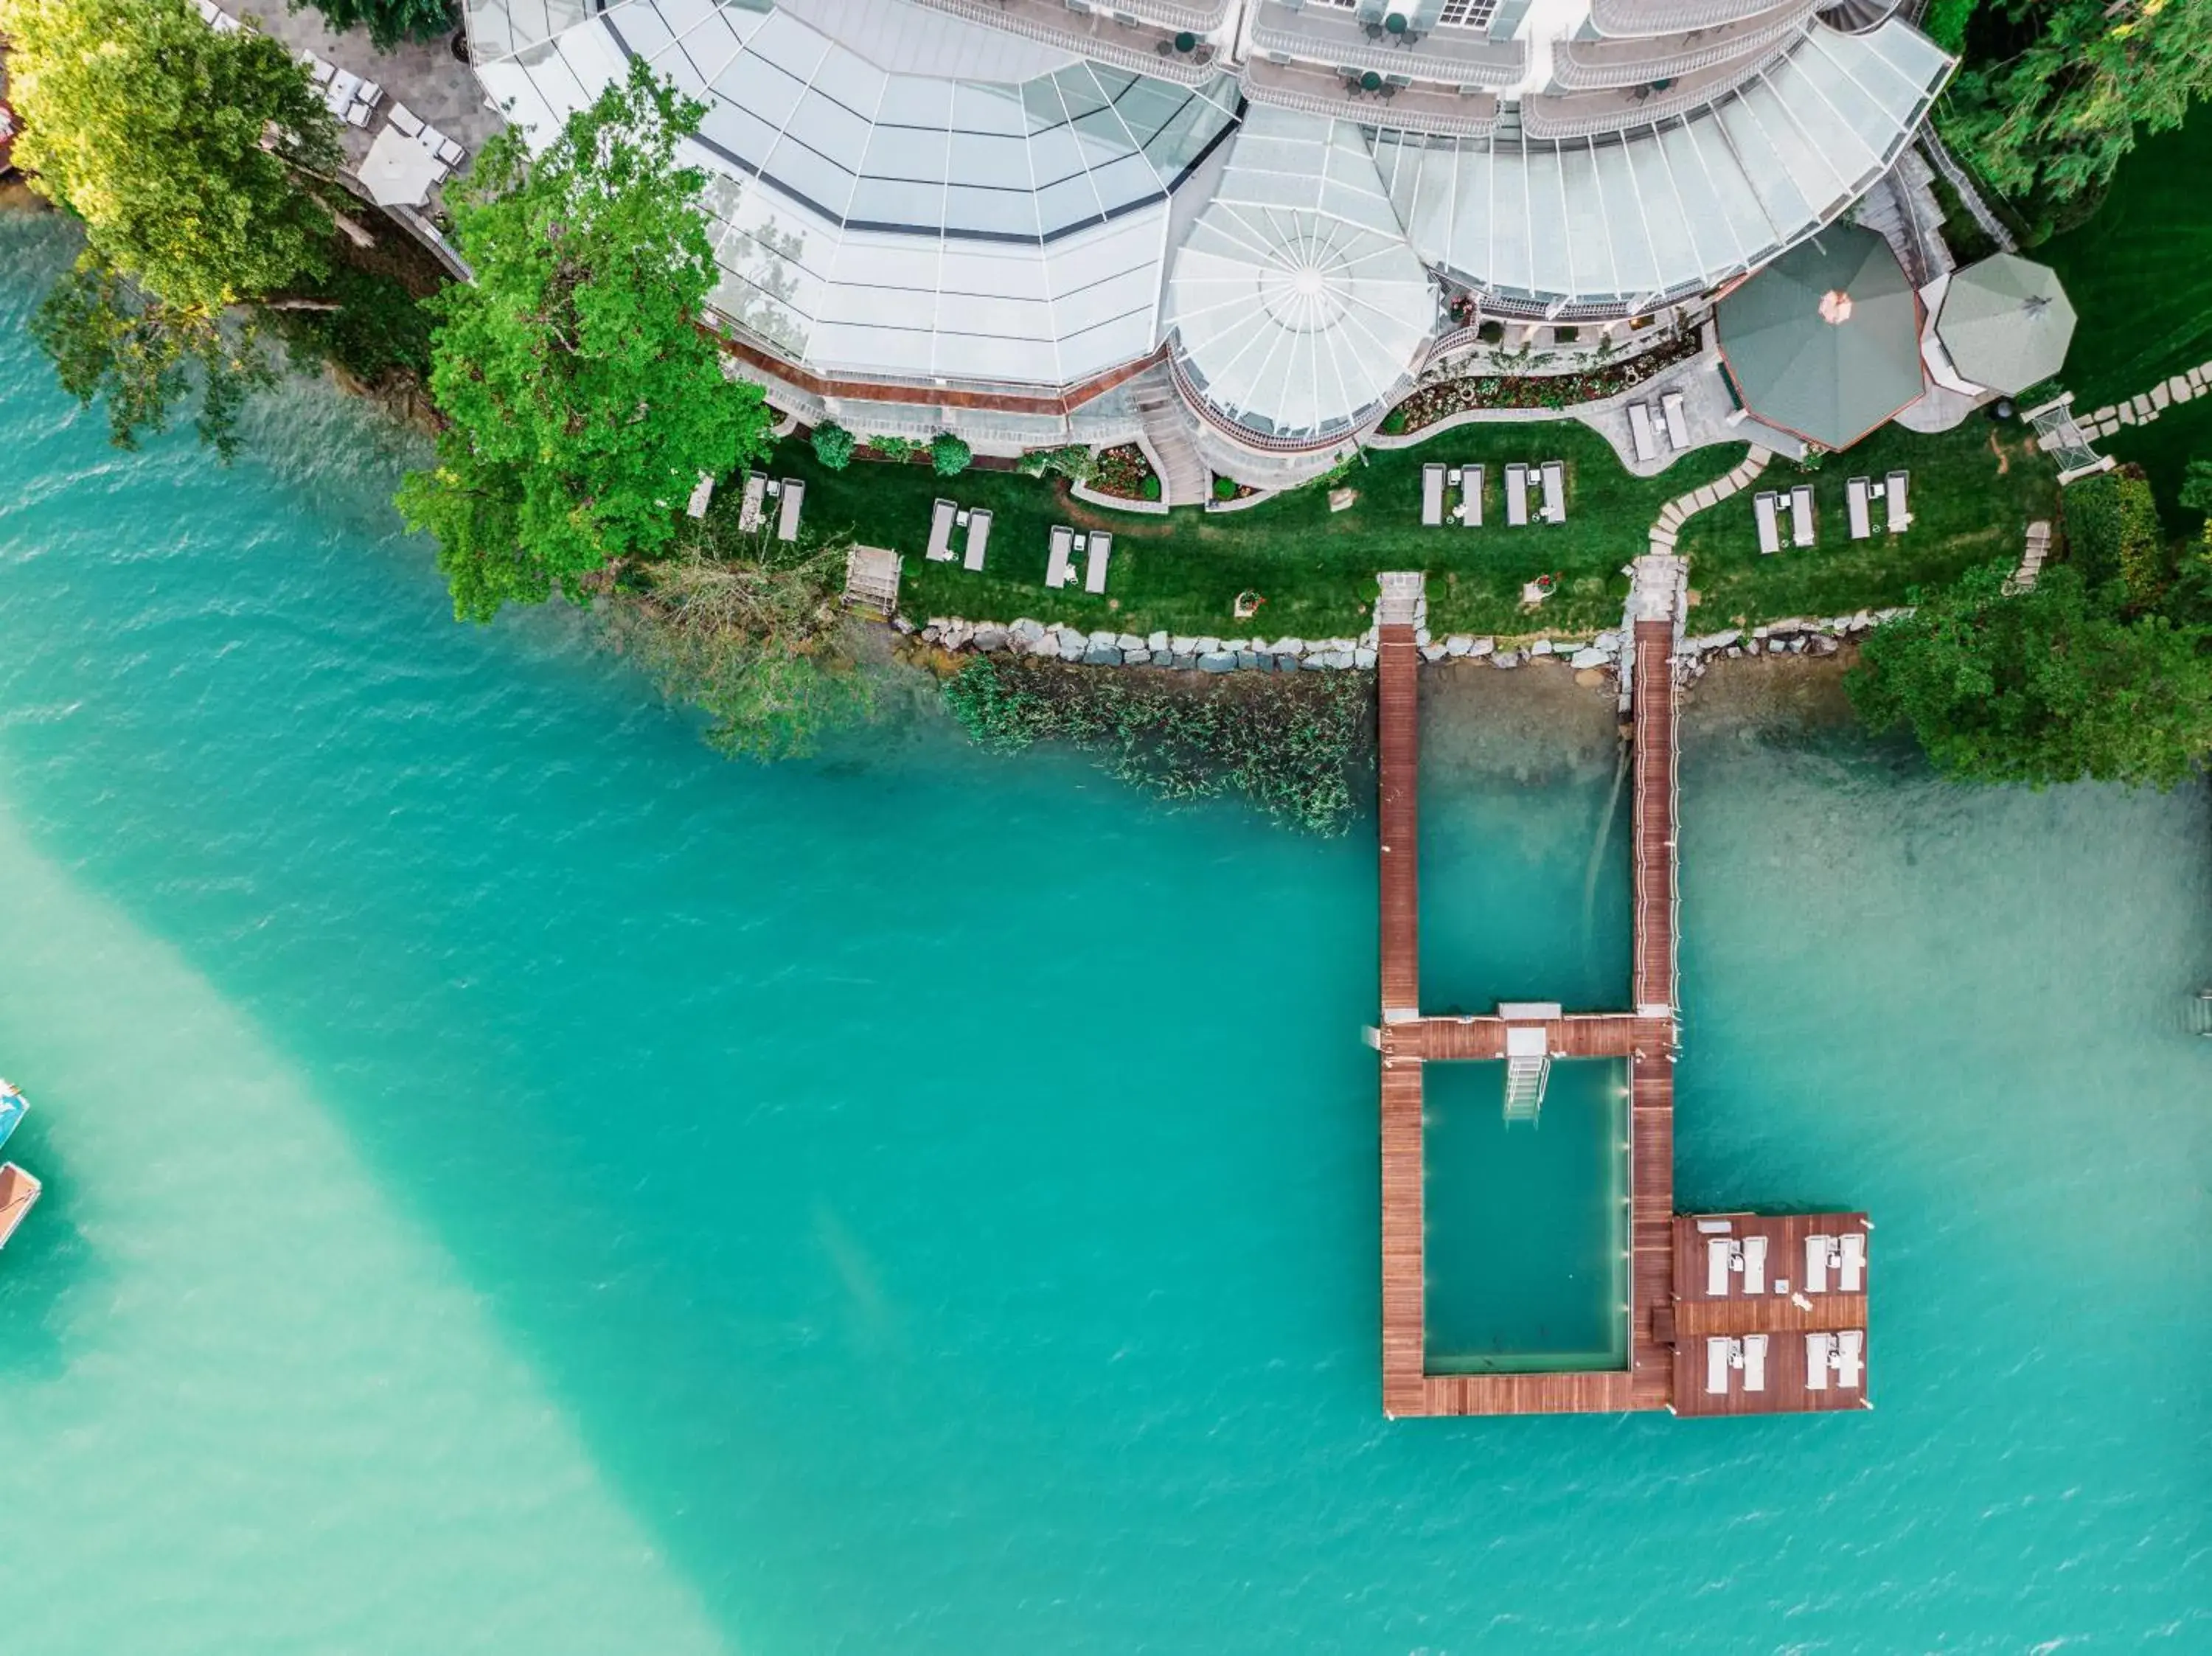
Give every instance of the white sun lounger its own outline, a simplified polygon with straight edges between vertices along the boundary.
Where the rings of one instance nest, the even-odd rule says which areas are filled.
[[[1678,452],[1690,447],[1688,426],[1683,395],[1677,391],[1662,393],[1662,404],[1670,443]]]
[[[1816,534],[1816,522],[1814,490],[1809,485],[1796,485],[1790,491],[1793,545],[1802,548],[1814,545]]]
[[[1064,586],[1072,577],[1071,553],[1073,549],[1073,530],[1066,525],[1054,525],[1050,533],[1050,551],[1047,580],[1048,587],[1057,589]]]
[[[349,125],[357,129],[365,129],[372,118],[373,113],[372,106],[356,101],[348,106],[343,118]]]
[[[467,153],[457,141],[448,137],[443,139],[435,148],[436,158],[449,167],[458,167]]]
[[[1540,473],[1543,502],[1540,514],[1546,521],[1553,524],[1563,524],[1566,518],[1564,483],[1564,468],[1561,462],[1553,461],[1542,464]]]
[[[1847,1330],[1835,1334],[1836,1350],[1834,1362],[1838,1388],[1856,1391],[1863,1384],[1864,1331]]]
[[[1808,1235],[1804,1240],[1804,1262],[1803,1287],[1807,1293],[1823,1293],[1828,1291],[1829,1262],[1835,1239],[1830,1235],[1816,1234]]]
[[[1774,491],[1762,491],[1753,497],[1760,554],[1771,555],[1779,551],[1780,544],[1777,514],[1778,495]]]
[[[716,482],[712,472],[702,471],[687,504],[687,515],[694,519],[703,519],[711,501]]]
[[[1867,539],[1871,536],[1869,479],[1863,476],[1850,479],[1847,484],[1847,506],[1850,538],[1856,540]]]
[[[1479,527],[1482,525],[1484,466],[1470,465],[1462,469],[1459,520],[1463,527]]]
[[[1112,540],[1110,533],[1093,531],[1088,537],[1085,586],[1086,592],[1101,595],[1105,591]]]
[[[1910,527],[1912,520],[1908,504],[1909,472],[1899,470],[1887,474],[1884,497],[1887,531],[1893,533],[1901,532]]]
[[[1810,1332],[1804,1336],[1805,1360],[1805,1389],[1809,1392],[1825,1391],[1828,1388],[1830,1373],[1835,1346],[1836,1335],[1824,1332]]]
[[[318,58],[313,59],[311,72],[311,82],[319,88],[328,88],[337,72],[334,65]]]
[[[1706,1341],[1706,1366],[1705,1390],[1709,1395],[1726,1395],[1729,1389],[1729,1372],[1736,1360],[1735,1342],[1725,1337],[1709,1337]]]
[[[931,527],[925,555],[928,561],[945,561],[952,560],[955,555],[950,543],[957,510],[956,501],[939,497],[933,503]]]
[[[1649,408],[1642,403],[1632,403],[1627,405],[1627,413],[1636,455],[1639,463],[1649,463],[1657,459],[1658,454]]]
[[[1743,1243],[1743,1265],[1744,1287],[1747,1294],[1759,1295],[1766,1292],[1766,1268],[1769,1239],[1762,1234],[1746,1237]]]
[[[1708,1271],[1707,1292],[1709,1296],[1720,1297],[1729,1295],[1731,1287],[1730,1280],[1735,1244],[1726,1238],[1717,1237],[1707,1240]]]
[[[1855,1294],[1863,1292],[1866,1257],[1866,1237],[1863,1232],[1844,1233],[1839,1239],[1839,1285],[1843,1292]]]
[[[799,525],[805,492],[805,483],[798,479],[787,478],[782,480],[777,528],[777,539],[786,542],[795,542]]]
[[[762,519],[766,480],[761,474],[754,473],[747,477],[741,500],[738,525],[741,532],[751,532],[757,530]]]
[[[1509,526],[1525,526],[1528,522],[1528,467],[1515,462],[1505,468],[1506,503]]]
[[[1769,1337],[1763,1334],[1748,1334],[1742,1338],[1744,1386],[1746,1392],[1762,1392],[1766,1389],[1766,1362]]]
[[[373,81],[363,80],[356,93],[356,100],[373,109],[384,100],[385,92],[380,84]]]
[[[963,563],[964,569],[973,572],[983,570],[993,513],[988,509],[975,507],[970,513]]]
[[[424,123],[403,103],[394,102],[387,112],[387,121],[404,136],[411,137],[420,136],[424,129]]]
[[[1437,526],[1442,525],[1445,485],[1445,467],[1439,463],[1424,465],[1422,477],[1422,523],[1424,526]]]

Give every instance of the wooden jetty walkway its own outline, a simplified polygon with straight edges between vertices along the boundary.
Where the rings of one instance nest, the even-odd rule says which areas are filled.
[[[1376,611],[1380,716],[1380,1022],[1383,1402],[1392,1417],[1674,1409],[1679,1376],[1708,1360],[1705,1342],[1717,1340],[1741,1372],[1744,1331],[1774,1328],[1776,1339],[1808,1326],[1784,1299],[1745,1295],[1681,1333],[1677,1329],[1678,1223],[1673,1193],[1674,1061],[1678,1036],[1677,751],[1674,654],[1685,579],[1681,561],[1660,553],[1638,561],[1631,601],[1634,933],[1631,1010],[1582,1014],[1540,1008],[1545,1046],[1552,1057],[1625,1059],[1630,1083],[1627,1366],[1595,1371],[1443,1374],[1426,1370],[1423,1068],[1428,1062],[1504,1059],[1509,1028],[1526,1026],[1520,1016],[1425,1017],[1419,1008],[1419,576],[1385,575]],[[1808,1357],[1796,1366],[1796,1390],[1769,1394],[1742,1381],[1683,1412],[1730,1413],[1838,1404],[1803,1389]],[[1825,1316],[1856,1314],[1863,1350],[1864,1298]]]

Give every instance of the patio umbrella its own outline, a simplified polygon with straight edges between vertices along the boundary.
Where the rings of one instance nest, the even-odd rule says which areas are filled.
[[[1922,395],[1924,386],[1919,348],[1922,314],[1917,297],[1886,240],[1859,226],[1835,225],[1794,247],[1722,300],[1717,312],[1719,343],[1727,371],[1743,404],[1760,421],[1834,451],[1846,448]]]
[[[1936,331],[1960,373],[1967,379],[2005,394],[2015,394],[2060,372],[2076,324],[2075,312],[2051,268],[2004,252],[1956,272],[1947,288],[1936,317]]]
[[[388,124],[378,133],[357,174],[373,199],[380,205],[422,205],[427,202],[430,187],[438,179],[440,169],[436,155],[418,139],[406,136]]]

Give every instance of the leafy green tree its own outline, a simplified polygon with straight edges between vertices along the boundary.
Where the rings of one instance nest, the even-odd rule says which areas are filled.
[[[951,432],[940,432],[929,445],[933,465],[937,475],[947,476],[955,476],[967,470],[972,462],[972,449],[966,441]]]
[[[2212,459],[2191,459],[2185,465],[2184,478],[2179,494],[2179,504],[2190,509],[2212,514]]]
[[[209,29],[182,0],[0,0],[0,33],[9,40],[9,97],[24,120],[13,155],[38,189],[83,221],[88,246],[76,270],[50,295],[35,328],[70,391],[86,402],[106,397],[114,440],[127,446],[141,430],[160,430],[198,373],[204,391],[198,428],[227,457],[245,390],[267,374],[252,326],[224,319],[225,310],[324,274],[333,220],[319,191],[340,161],[336,124],[301,65],[282,45],[251,27],[224,35]]]
[[[2086,579],[2093,584],[2118,579],[2124,587],[2127,604],[2139,610],[2154,606],[2164,590],[2169,572],[2165,534],[2148,482],[2139,467],[2130,465],[2081,482],[2067,491],[2063,502],[2068,549]]]
[[[852,433],[833,422],[825,422],[813,428],[811,441],[813,451],[818,461],[826,468],[834,471],[842,471],[850,464],[855,448],[855,440]]]
[[[1973,33],[1978,47],[1986,31],[1992,44],[1971,57],[1953,81],[1939,122],[1943,133],[1990,184],[2008,196],[2053,209],[2103,186],[2135,143],[2138,127],[2154,133],[2179,126],[2192,100],[2212,96],[2212,6],[2192,0],[1986,0]]]
[[[671,547],[682,506],[702,472],[718,476],[767,454],[769,416],[758,386],[726,380],[717,349],[697,325],[716,271],[696,197],[703,176],[674,162],[678,140],[696,129],[704,106],[681,98],[639,60],[535,158],[513,128],[483,148],[469,182],[451,202],[457,240],[477,278],[439,295],[431,387],[447,426],[438,440],[434,468],[405,478],[398,500],[409,522],[435,535],[459,617],[488,621],[507,603],[541,603],[556,588],[573,601],[586,601],[587,579],[623,560],[654,558]]]
[[[404,39],[430,41],[452,33],[455,21],[451,0],[311,0],[314,8],[335,31],[365,27],[375,47],[386,52]],[[301,10],[307,0],[292,0],[290,10]]]
[[[1973,570],[1945,591],[1913,594],[1917,610],[1870,634],[1847,684],[1853,702],[1869,726],[1911,729],[1940,771],[1960,780],[2045,786],[2087,779],[2170,787],[2202,767],[2212,749],[2212,629],[2153,614],[2129,620],[2098,597],[2078,569],[2064,564],[2045,568],[2033,591],[2008,595],[2002,564]]]

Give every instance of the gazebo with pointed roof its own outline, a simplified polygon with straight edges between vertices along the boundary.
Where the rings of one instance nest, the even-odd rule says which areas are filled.
[[[2059,373],[2076,324],[2075,312],[2052,269],[2010,253],[2000,253],[1954,273],[1946,288],[1936,317],[1935,331],[1960,375],[1968,380],[2008,396]]]
[[[1922,312],[1917,295],[1886,240],[1864,227],[1838,224],[1798,245],[1723,299],[1717,310],[1718,339],[1725,367],[1741,403],[1759,421],[1830,450],[1846,449],[1922,395],[1925,385],[1919,351]]]

